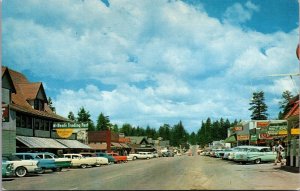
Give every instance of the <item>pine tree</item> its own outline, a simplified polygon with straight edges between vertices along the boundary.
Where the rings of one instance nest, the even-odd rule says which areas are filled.
[[[84,122],[88,123],[88,131],[92,131],[95,130],[95,126],[93,122],[90,118],[90,116],[89,112],[84,109],[84,107],[81,107],[79,110],[77,116],[78,114],[77,121],[80,122]]]
[[[264,92],[262,91],[258,91],[260,92],[255,92],[253,93],[253,97],[250,103],[251,108],[250,106],[249,110],[252,111],[251,118],[253,120],[263,120],[267,119],[268,114],[267,113],[267,108],[268,108],[266,104],[265,103]]]
[[[281,111],[279,112],[278,117],[279,119],[283,119],[284,117],[291,108],[291,106],[289,104],[290,101],[293,97],[292,93],[289,91],[287,90],[283,92],[282,95],[282,100],[279,102]]]
[[[68,115],[68,119],[72,120],[70,121],[75,121],[76,120],[73,112],[71,110]]]
[[[111,125],[110,123],[109,116],[103,116],[105,115],[101,112],[99,116],[98,116],[96,128],[98,130],[106,130],[110,129]]]
[[[55,113],[56,113],[56,109],[53,105],[51,97],[48,97],[48,105],[51,110]]]

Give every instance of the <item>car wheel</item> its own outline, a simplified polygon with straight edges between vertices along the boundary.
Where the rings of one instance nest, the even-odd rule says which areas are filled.
[[[134,158],[133,156],[133,160],[136,160],[137,159],[136,155]]]
[[[62,172],[62,167],[58,167],[57,169],[56,167],[56,171],[60,172],[61,170]]]
[[[44,174],[45,173],[45,169],[43,167],[41,170],[36,173],[40,174]]]
[[[18,167],[15,171],[16,176],[19,177],[24,177],[27,173],[27,171],[25,167]]]
[[[85,164],[81,164],[80,167],[83,168],[87,168],[87,165]]]
[[[254,162],[256,164],[260,164],[261,163],[261,159],[259,158],[257,159],[255,159]]]

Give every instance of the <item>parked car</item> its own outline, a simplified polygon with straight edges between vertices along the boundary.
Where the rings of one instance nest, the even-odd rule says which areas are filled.
[[[106,153],[100,152],[96,152],[95,155],[100,157],[104,157],[108,159],[108,164],[112,164],[115,163],[116,160],[115,160],[113,156],[109,155]]]
[[[246,151],[236,153],[235,156],[234,161],[243,163],[252,162],[256,164],[260,164],[262,162],[274,162],[276,158],[277,153],[273,151],[272,151],[270,147],[262,147],[258,146],[249,149]]]
[[[39,162],[39,166],[41,169],[42,170],[38,172],[40,173],[44,173],[46,171],[44,170],[51,169],[54,173],[57,169],[57,165],[56,167],[55,160],[53,159],[43,159],[38,156],[38,153],[14,153],[13,155],[17,156],[18,157],[22,160],[37,160]]]
[[[14,169],[13,165],[13,162],[7,161],[2,161],[2,177],[8,177],[13,176],[14,172],[13,167]]]
[[[98,156],[94,153],[83,152],[85,153],[80,153],[82,156],[87,157],[92,157],[96,158],[96,166],[104,165],[108,165],[108,159],[104,157],[100,156]]]
[[[64,154],[62,155],[66,158],[72,159],[71,160],[72,167],[78,167],[85,168],[89,166],[94,166],[98,163],[97,162],[96,158],[90,158],[92,157],[87,158],[83,156],[80,154]]]
[[[168,152],[163,152],[162,155],[164,157],[174,157],[174,153],[171,151],[166,151]]]
[[[153,151],[155,152],[152,152],[154,158],[158,158],[159,156],[158,152],[157,151]]]
[[[37,173],[41,171],[41,169],[42,168],[38,167],[39,163],[39,161],[35,160],[22,160],[16,156],[12,155],[8,155],[6,156],[2,156],[2,161],[6,162],[8,161],[13,163],[13,167],[14,175],[18,177],[23,177],[29,173]]]
[[[134,159],[132,160],[141,159],[148,159],[153,158],[153,155],[151,153],[147,152],[140,152],[136,153],[132,153],[128,155]]]
[[[71,167],[71,159],[65,158],[60,158],[56,155],[54,153],[46,152],[40,152],[36,154],[42,159],[51,159],[55,160],[55,163],[57,167],[57,171],[61,171],[63,167],[64,168],[68,168]]]
[[[116,153],[112,153],[114,152],[110,153],[106,153],[109,155],[113,157],[114,157],[115,161],[115,163],[118,163],[127,162],[127,156],[122,156]]]
[[[228,159],[230,160],[234,160],[235,156],[236,153],[241,152],[247,151],[249,149],[255,146],[247,145],[241,145],[243,146],[238,146],[234,148],[233,149],[233,150],[229,152]]]

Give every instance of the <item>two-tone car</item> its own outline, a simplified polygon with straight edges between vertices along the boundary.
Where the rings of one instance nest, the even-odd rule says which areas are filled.
[[[57,167],[57,171],[61,171],[63,167],[64,168],[68,168],[71,167],[71,159],[65,158],[61,158],[54,154],[55,153],[45,152],[40,152],[36,154],[42,159],[52,159],[54,160]]]
[[[237,153],[235,155],[234,161],[243,163],[244,164],[249,162],[257,164],[259,164],[262,162],[274,162],[276,158],[277,154],[276,152],[272,151],[270,147],[257,146],[252,148],[251,148],[246,151]]]
[[[72,153],[68,154],[64,154],[62,155],[66,158],[72,159],[71,160],[72,167],[76,167],[87,168],[89,166],[94,166],[98,163],[97,162],[96,158],[92,157],[87,157],[89,158],[82,156],[84,155],[79,154]]]
[[[14,171],[13,162],[7,161],[2,161],[2,177],[9,177],[14,175]]]
[[[94,153],[87,152],[83,152],[79,154],[81,154],[81,155],[88,158],[88,157],[92,157],[96,158],[96,162],[95,166],[108,165],[108,163],[109,163],[107,158],[100,156],[98,156]]]
[[[99,157],[104,157],[108,159],[108,164],[114,164],[116,161],[114,157],[110,155],[109,155],[106,153],[100,152],[96,152],[95,155]]]
[[[53,171],[53,172],[57,171],[57,167],[54,159],[43,159],[38,156],[38,153],[15,153],[12,155],[16,156],[22,160],[35,160],[39,162],[39,166],[41,169],[42,170],[38,172],[40,173],[44,173],[46,169],[47,170],[49,169]]]
[[[7,156],[2,156],[2,160],[5,162],[8,161],[12,163],[13,163],[13,167],[14,175],[18,177],[23,177],[27,175],[29,173],[37,173],[41,171],[41,169],[42,168],[38,167],[39,163],[39,161],[35,160],[22,160],[16,156],[12,155],[5,155]]]

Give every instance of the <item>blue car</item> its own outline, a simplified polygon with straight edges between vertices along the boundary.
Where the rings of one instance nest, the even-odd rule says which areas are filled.
[[[54,159],[41,159],[38,155],[40,154],[38,153],[15,153],[14,156],[16,156],[22,160],[35,160],[39,161],[38,166],[38,167],[42,169],[38,172],[40,173],[44,173],[46,171],[44,170],[50,169],[54,172],[57,171],[58,168],[56,164]]]
[[[95,153],[97,157],[104,157],[108,159],[109,164],[114,164],[115,162],[115,161],[114,157],[111,156],[105,153],[99,152],[97,152]]]

